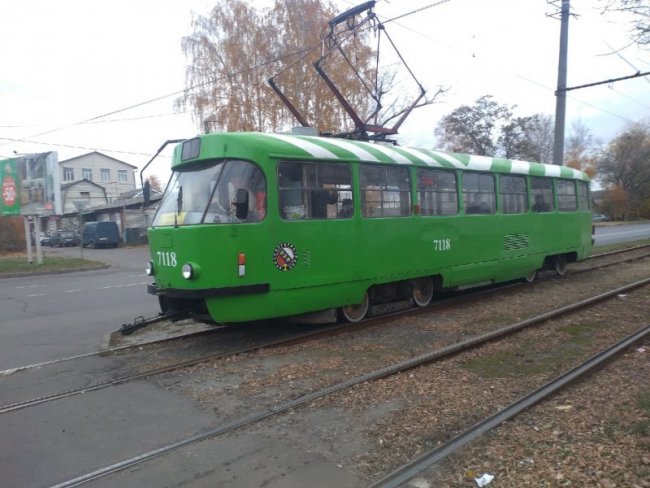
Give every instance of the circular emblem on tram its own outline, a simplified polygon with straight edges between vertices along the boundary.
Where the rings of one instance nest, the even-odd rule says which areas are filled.
[[[290,243],[285,242],[280,244],[275,248],[273,256],[273,260],[275,265],[278,270],[285,271],[291,270],[297,262],[297,257],[298,259],[296,248]]]

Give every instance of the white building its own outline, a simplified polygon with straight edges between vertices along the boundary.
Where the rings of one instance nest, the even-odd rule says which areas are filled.
[[[107,192],[105,188],[91,181],[84,179],[78,181],[62,183],[61,187],[63,215],[78,212],[79,208],[79,202],[83,202],[82,208],[104,205],[108,204]]]
[[[138,167],[95,151],[63,161],[59,161],[60,173],[60,181],[63,186],[77,181],[86,180],[104,188],[108,204],[114,202],[120,194],[132,191],[136,189],[135,177],[134,173]],[[74,199],[71,194],[70,200]]]

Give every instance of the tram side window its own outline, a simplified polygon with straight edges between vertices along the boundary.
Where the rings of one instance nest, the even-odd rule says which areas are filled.
[[[588,210],[590,207],[589,189],[589,185],[587,182],[579,181],[577,182],[578,196],[578,210]]]
[[[537,213],[544,212],[549,212],[554,210],[553,185],[552,179],[543,177],[530,177],[532,203],[533,201],[532,211]]]
[[[323,163],[281,162],[278,166],[278,191],[281,217],[288,220],[301,220],[350,218],[354,215],[351,170],[349,165],[344,163]]]
[[[494,177],[488,174],[474,173],[463,173],[463,198],[466,214],[490,214],[495,212],[495,186]]]
[[[266,182],[263,174],[259,167],[247,161],[231,160],[220,165],[221,171],[215,173],[212,177],[203,179],[202,184],[208,186],[207,194],[212,196],[203,221],[205,223],[240,223],[261,221],[266,215]]]
[[[570,180],[556,180],[556,187],[558,202],[558,207],[560,211],[574,211],[577,209],[576,190],[574,181]]]
[[[421,168],[417,170],[417,181],[418,201],[421,215],[431,215],[440,216],[457,214],[458,210],[456,175],[454,172],[431,169],[425,169]]]
[[[409,171],[404,167],[396,167],[365,164],[360,166],[360,185],[362,213],[364,217],[374,218],[379,217],[411,216],[411,187]]]
[[[504,214],[523,213],[527,212],[528,206],[526,178],[522,176],[507,176],[503,175],[499,178],[500,185],[501,207]]]

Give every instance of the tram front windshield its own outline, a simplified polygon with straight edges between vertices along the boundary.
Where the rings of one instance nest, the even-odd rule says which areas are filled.
[[[266,212],[266,183],[262,171],[255,165],[246,161],[233,160],[227,161],[220,160],[184,168],[173,173],[154,219],[152,226],[184,226],[200,224],[213,224],[255,222],[263,219]],[[240,212],[238,218],[235,206],[236,194],[242,195],[242,189],[247,193],[248,207],[244,213]]]

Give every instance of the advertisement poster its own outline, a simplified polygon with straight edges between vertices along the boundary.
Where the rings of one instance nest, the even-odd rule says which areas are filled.
[[[2,215],[44,216],[62,213],[60,183],[57,152],[44,153],[27,155],[12,159],[0,161],[0,172],[2,183]]]
[[[20,197],[19,199],[20,190],[19,186],[20,180],[17,168],[17,163],[15,159],[10,159],[1,161],[0,170],[0,182],[1,188],[0,211],[0,215],[4,216],[13,215],[20,215]]]

